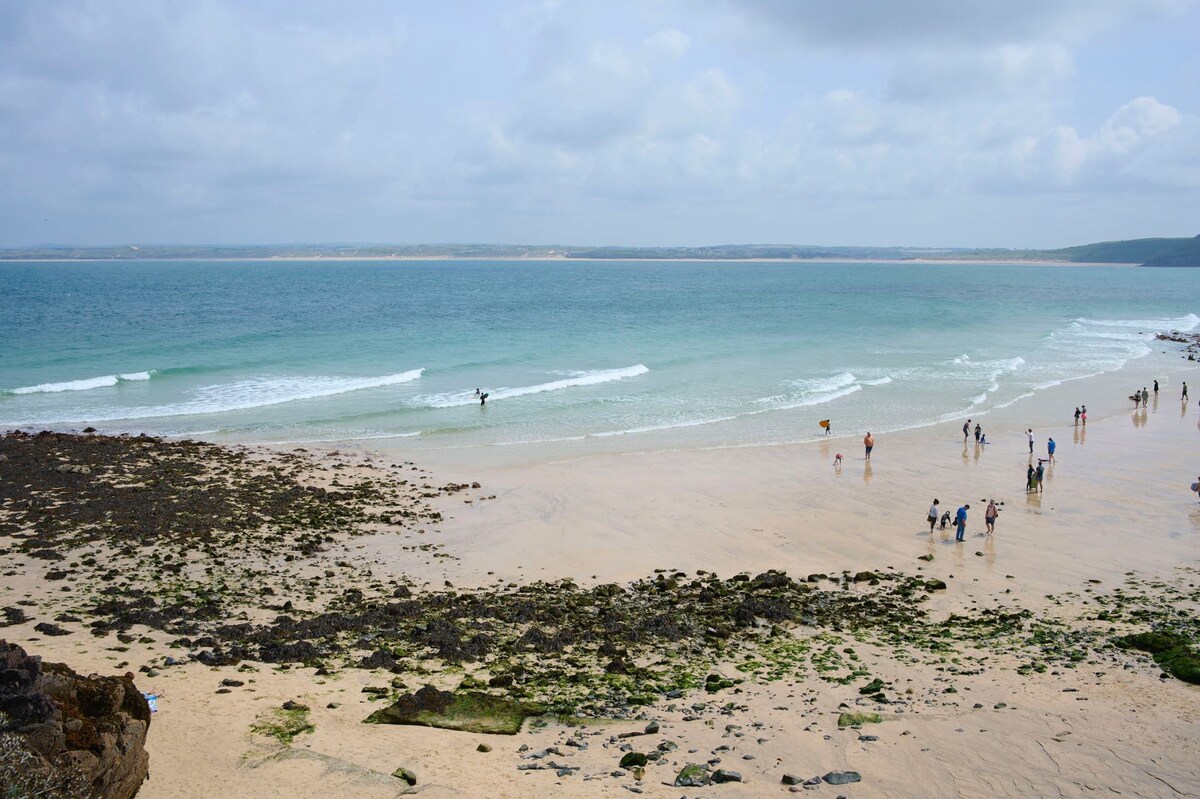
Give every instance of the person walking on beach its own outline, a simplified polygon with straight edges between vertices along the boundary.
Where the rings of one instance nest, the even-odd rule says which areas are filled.
[[[819,426],[825,429],[825,435],[831,435],[831,420],[828,419],[819,421]]]
[[[1087,418],[1087,409],[1085,403],[1082,407],[1081,417],[1083,425],[1086,426]]]
[[[939,517],[939,501],[936,497],[933,501],[928,513],[928,520],[930,527],[930,534],[933,535],[935,526]]]
[[[1041,493],[1043,488],[1044,466],[1040,459],[1039,460],[1034,476],[1036,493]]]
[[[1076,406],[1074,414],[1074,421],[1076,426],[1078,426],[1080,421],[1081,412],[1079,406]]]
[[[1156,378],[1153,382],[1153,394],[1157,397],[1159,390],[1159,384]]]
[[[974,430],[974,436],[976,443],[979,443],[981,436],[982,431],[980,423],[976,423]]]
[[[869,431],[864,438],[865,454],[866,460],[870,461],[872,451],[875,441],[871,433]]]
[[[1031,429],[1027,429],[1027,433],[1029,452],[1032,456],[1034,449],[1034,442],[1035,444],[1034,435]]]
[[[1048,456],[1048,462],[1052,464],[1056,462],[1055,457],[1056,443],[1052,437],[1050,437],[1047,442]]]
[[[960,542],[965,540],[965,528],[967,520],[967,512],[969,509],[969,504],[965,504],[957,510],[956,517],[956,535],[955,540]]]
[[[1188,399],[1188,395],[1187,384],[1185,380],[1182,385],[1182,394],[1181,398],[1185,403]]]
[[[1141,396],[1142,406],[1145,408],[1148,402],[1149,394],[1146,387],[1143,387],[1141,391]]]
[[[994,525],[999,512],[993,498],[989,503],[985,511],[985,522],[987,535],[992,535],[994,532]]]
[[[1027,493],[1031,493],[1034,489],[1035,485],[1035,470],[1032,464],[1029,464],[1027,471],[1027,488],[1026,486]]]
[[[966,442],[970,434],[970,429],[971,419],[968,419],[964,425],[962,429],[964,434],[964,443]]]

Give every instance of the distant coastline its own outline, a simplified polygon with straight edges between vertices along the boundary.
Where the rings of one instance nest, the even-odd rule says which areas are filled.
[[[1200,237],[1148,239],[1106,242],[1053,249],[728,244],[696,247],[644,247],[482,244],[376,244],[176,245],[172,244],[104,246],[41,245],[17,248],[0,248],[0,261],[14,262],[65,261],[93,262],[178,260],[183,261],[610,261],[718,262],[925,263],[1065,265],[1200,266]]]

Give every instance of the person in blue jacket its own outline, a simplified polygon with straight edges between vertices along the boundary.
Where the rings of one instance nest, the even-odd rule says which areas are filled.
[[[1047,446],[1048,450],[1048,462],[1052,464],[1056,462],[1055,457],[1056,444],[1053,438],[1048,438]]]
[[[956,515],[956,541],[965,541],[965,528],[967,520],[967,510],[970,508],[968,503],[958,509]]]

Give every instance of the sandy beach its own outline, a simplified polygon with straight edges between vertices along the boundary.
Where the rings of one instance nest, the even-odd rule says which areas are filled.
[[[148,742],[152,774],[139,796],[329,796],[584,796],[759,796],[809,789],[826,796],[1086,796],[1102,791],[1149,798],[1200,794],[1200,688],[1166,676],[1145,654],[1116,650],[1106,642],[1119,633],[1143,631],[1170,607],[1195,619],[1200,504],[1187,488],[1196,475],[1197,406],[1181,406],[1173,385],[1145,410],[1096,409],[1086,427],[1067,424],[1036,428],[1035,459],[1052,436],[1059,445],[1041,495],[1023,490],[1029,454],[1021,426],[1001,417],[986,420],[989,445],[962,442],[961,422],[879,436],[869,464],[858,436],[791,446],[595,456],[516,467],[434,451],[414,466],[400,452],[350,445],[315,456],[344,464],[341,480],[362,470],[418,475],[428,486],[480,483],[479,489],[428,493],[429,508],[444,519],[403,535],[385,531],[343,540],[293,570],[328,584],[308,593],[314,607],[347,586],[402,580],[420,591],[485,589],[570,578],[582,587],[654,577],[655,571],[754,575],[777,569],[800,581],[815,573],[894,572],[947,583],[923,605],[931,618],[954,627],[953,615],[1016,609],[1091,636],[1077,658],[1047,659],[1036,669],[1017,646],[990,650],[975,639],[955,651],[906,651],[881,639],[791,624],[789,637],[839,660],[834,680],[811,665],[768,676],[740,655],[713,668],[742,683],[712,695],[699,688],[637,709],[624,719],[532,720],[515,737],[361,723],[379,704],[361,690],[390,680],[389,673],[349,667],[324,676],[310,668],[253,662],[212,667],[186,658],[162,631],[135,628],[122,646],[66,623],[71,635],[48,637],[32,629],[84,586],[44,579],[55,565],[7,554],[0,606],[26,606],[30,619],[0,629],[0,636],[84,673],[137,671],[138,687],[160,695]],[[253,730],[289,699],[309,706],[312,728],[285,745]],[[970,503],[966,542],[954,543],[952,527],[930,535],[924,514],[935,495],[946,510]],[[741,781],[690,789],[672,783],[689,762],[738,772]],[[1114,592],[1145,610],[1135,623],[1099,624],[1095,609],[1112,603]],[[450,690],[463,678],[462,668],[400,674],[407,690],[428,682]],[[789,787],[784,781],[855,771],[861,782]],[[659,753],[641,776],[617,766],[626,750]],[[983,535],[983,510],[990,498],[1002,506],[994,537]],[[880,714],[880,723],[838,727],[846,711]],[[881,680],[888,698],[881,701],[859,691],[871,676]],[[413,787],[390,775],[400,766],[418,778]],[[166,655],[182,658],[180,665],[161,667]]]

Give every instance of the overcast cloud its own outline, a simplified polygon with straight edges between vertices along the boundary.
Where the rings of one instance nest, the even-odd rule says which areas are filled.
[[[638,2],[410,3],[364,0],[342,3],[218,0],[6,0],[0,7],[0,246],[63,243],[493,242],[632,245],[746,243],[1056,246],[1108,239],[1200,233],[1200,0],[858,0],[663,0]]]

